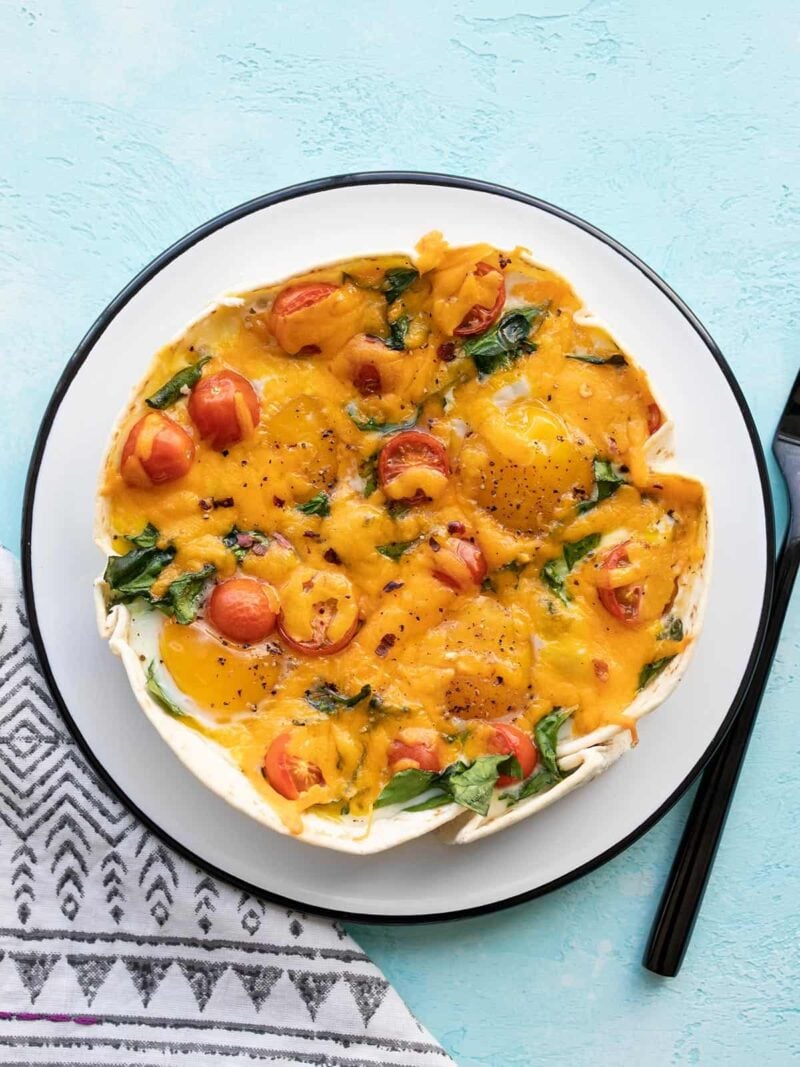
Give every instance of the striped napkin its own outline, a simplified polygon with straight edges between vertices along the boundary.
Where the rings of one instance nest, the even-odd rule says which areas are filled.
[[[57,1067],[184,1064],[188,1067],[234,1063],[311,1064],[323,1067],[383,1065],[446,1067],[453,1062],[411,1014],[396,992],[340,924],[273,905],[218,880],[175,854],[141,825],[95,776],[63,723],[43,682],[27,627],[15,560],[0,548],[0,1063]]]

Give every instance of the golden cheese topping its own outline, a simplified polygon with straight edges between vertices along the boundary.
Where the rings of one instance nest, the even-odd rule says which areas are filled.
[[[104,470],[101,505],[121,560],[106,571],[109,601],[124,600],[164,618],[147,667],[162,700],[230,751],[250,781],[298,832],[307,808],[334,817],[369,814],[378,795],[398,772],[434,772],[500,753],[519,758],[504,771],[512,785],[542,762],[531,741],[508,743],[509,723],[526,739],[553,709],[567,709],[575,737],[607,724],[631,725],[625,711],[638,693],[690,640],[672,606],[682,582],[698,569],[704,554],[703,488],[687,477],[650,472],[647,445],[664,421],[644,374],[605,331],[575,320],[581,303],[565,280],[532,262],[522,249],[503,252],[484,244],[450,250],[439,233],[421,240],[416,261],[400,255],[374,256],[324,267],[219,306],[158,354],[119,427]]]

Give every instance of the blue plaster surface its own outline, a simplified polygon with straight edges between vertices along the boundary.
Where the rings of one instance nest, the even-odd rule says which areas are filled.
[[[684,296],[716,337],[743,386],[766,444],[800,360],[800,13],[791,0],[646,3],[633,0],[524,0],[273,2],[27,0],[0,4],[2,124],[0,189],[0,541],[17,545],[23,480],[36,427],[61,369],[86,328],[131,275],[183,233],[233,204],[289,183],[350,170],[403,168],[447,171],[518,186],[586,217],[631,246]],[[787,1064],[800,1054],[800,872],[798,729],[800,706],[800,604],[796,598],[779,650],[769,691],[690,953],[679,979],[660,982],[639,966],[648,927],[687,808],[686,800],[626,854],[574,886],[507,913],[452,926],[354,929],[413,1009],[462,1065],[595,1064]],[[502,870],[479,874],[501,881]]]

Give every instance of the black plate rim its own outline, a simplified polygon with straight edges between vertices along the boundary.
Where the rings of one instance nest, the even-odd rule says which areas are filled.
[[[142,269],[102,311],[67,362],[48,404],[34,444],[24,490],[21,547],[23,593],[34,647],[54,701],[82,752],[97,775],[151,832],[189,861],[246,892],[282,906],[353,923],[395,925],[449,921],[485,915],[526,903],[564,886],[601,867],[637,841],[673,807],[703,769],[724,738],[742,702],[765,636],[774,579],[775,517],[766,461],[753,418],[739,385],[722,352],[696,315],[662,278],[623,244],[582,218],[533,195],[482,180],[430,172],[402,171],[353,172],[295,184],[249,200],[218,215],[179,239]],[[719,366],[738,405],[752,444],[761,484],[766,528],[765,586],[757,633],[738,691],[718,731],[700,759],[660,807],[622,839],[592,859],[540,887],[481,905],[448,912],[389,915],[357,912],[314,906],[251,884],[208,862],[177,841],[136,805],[100,763],[72,717],[52,672],[38,621],[33,588],[31,549],[33,512],[38,476],[53,420],[78,371],[109,324],[136,293],[170,263],[195,244],[225,226],[263,208],[306,195],[338,188],[382,184],[413,184],[465,189],[500,196],[534,206],[582,229],[615,250],[647,277],[686,318]]]

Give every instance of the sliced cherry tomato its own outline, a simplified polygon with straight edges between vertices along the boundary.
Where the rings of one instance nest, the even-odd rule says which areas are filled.
[[[458,327],[454,331],[454,335],[462,337],[470,336],[484,332],[498,319],[505,303],[506,294],[504,278],[498,269],[484,262],[478,262],[474,273],[478,276],[484,276],[490,273],[495,273],[501,274],[501,282],[494,305],[490,308],[479,305],[474,305],[467,314]]]
[[[432,731],[409,728],[401,731],[389,746],[387,756],[389,767],[393,774],[402,770],[416,768],[421,770],[437,772],[441,769],[441,762]]]
[[[396,480],[402,478],[402,496],[398,496],[395,491],[387,492],[394,499],[402,499],[412,503],[419,503],[430,498],[422,487],[405,484],[413,479],[413,473],[434,472],[447,477],[451,471],[444,444],[432,435],[420,430],[407,430],[391,438],[381,449],[378,461],[378,473],[381,486],[385,491]]]
[[[212,591],[207,610],[207,617],[212,624],[224,637],[239,643],[252,644],[263,640],[273,632],[280,609],[279,597],[272,586],[262,580],[246,577],[229,579],[216,585]]]
[[[288,316],[313,305],[331,295],[338,287],[331,283],[318,282],[314,283],[303,283],[285,288],[278,295],[272,307],[272,315],[278,317]]]
[[[662,413],[657,403],[650,403],[647,408],[647,417],[648,431],[650,435],[654,434],[661,426],[663,423]]]
[[[353,378],[353,384],[362,396],[380,395],[382,388],[381,376],[377,366],[373,363],[363,363],[358,368]]]
[[[480,585],[487,573],[487,563],[481,547],[473,542],[460,537],[450,537],[445,540],[436,556],[436,567],[433,572],[433,576],[456,592],[464,591],[471,584]]]
[[[188,403],[188,412],[201,436],[209,442],[214,449],[221,450],[246,438],[251,434],[260,417],[260,405],[254,388],[246,378],[232,370],[225,370],[215,374],[202,378],[192,391]]]
[[[309,567],[296,567],[281,589],[282,609],[278,619],[278,633],[289,648],[302,655],[315,657],[331,655],[344,649],[357,633],[360,621],[358,607],[352,585],[344,575],[337,572],[317,571]]]
[[[287,746],[292,738],[288,732],[278,736],[271,744],[265,755],[262,771],[272,788],[286,799],[295,800],[312,786],[324,784],[324,777],[318,765],[287,753]]]
[[[641,585],[636,583],[615,588],[598,585],[598,596],[604,608],[613,616],[620,621],[627,623],[633,623],[638,620],[643,589]],[[606,557],[602,566],[604,571],[610,571],[618,567],[626,565],[629,561],[627,549],[630,542],[626,541],[615,547]]]
[[[290,354],[300,356],[312,355],[320,352],[321,330],[324,335],[324,326],[314,315],[309,322],[300,313],[313,307],[338,291],[339,287],[328,282],[310,282],[286,287],[278,294],[269,316],[269,326],[279,345]],[[294,315],[298,315],[298,321],[293,320]]]
[[[160,411],[153,411],[142,417],[130,430],[122,451],[120,466],[120,473],[127,484],[137,487],[147,487],[175,480],[187,474],[193,462],[195,449],[192,439],[184,429]]]
[[[522,778],[508,775],[500,775],[497,780],[496,787],[503,788],[528,778],[536,766],[538,759],[538,752],[530,736],[515,725],[507,723],[495,723],[493,735],[489,742],[490,753],[514,755],[519,763],[522,773]]]

